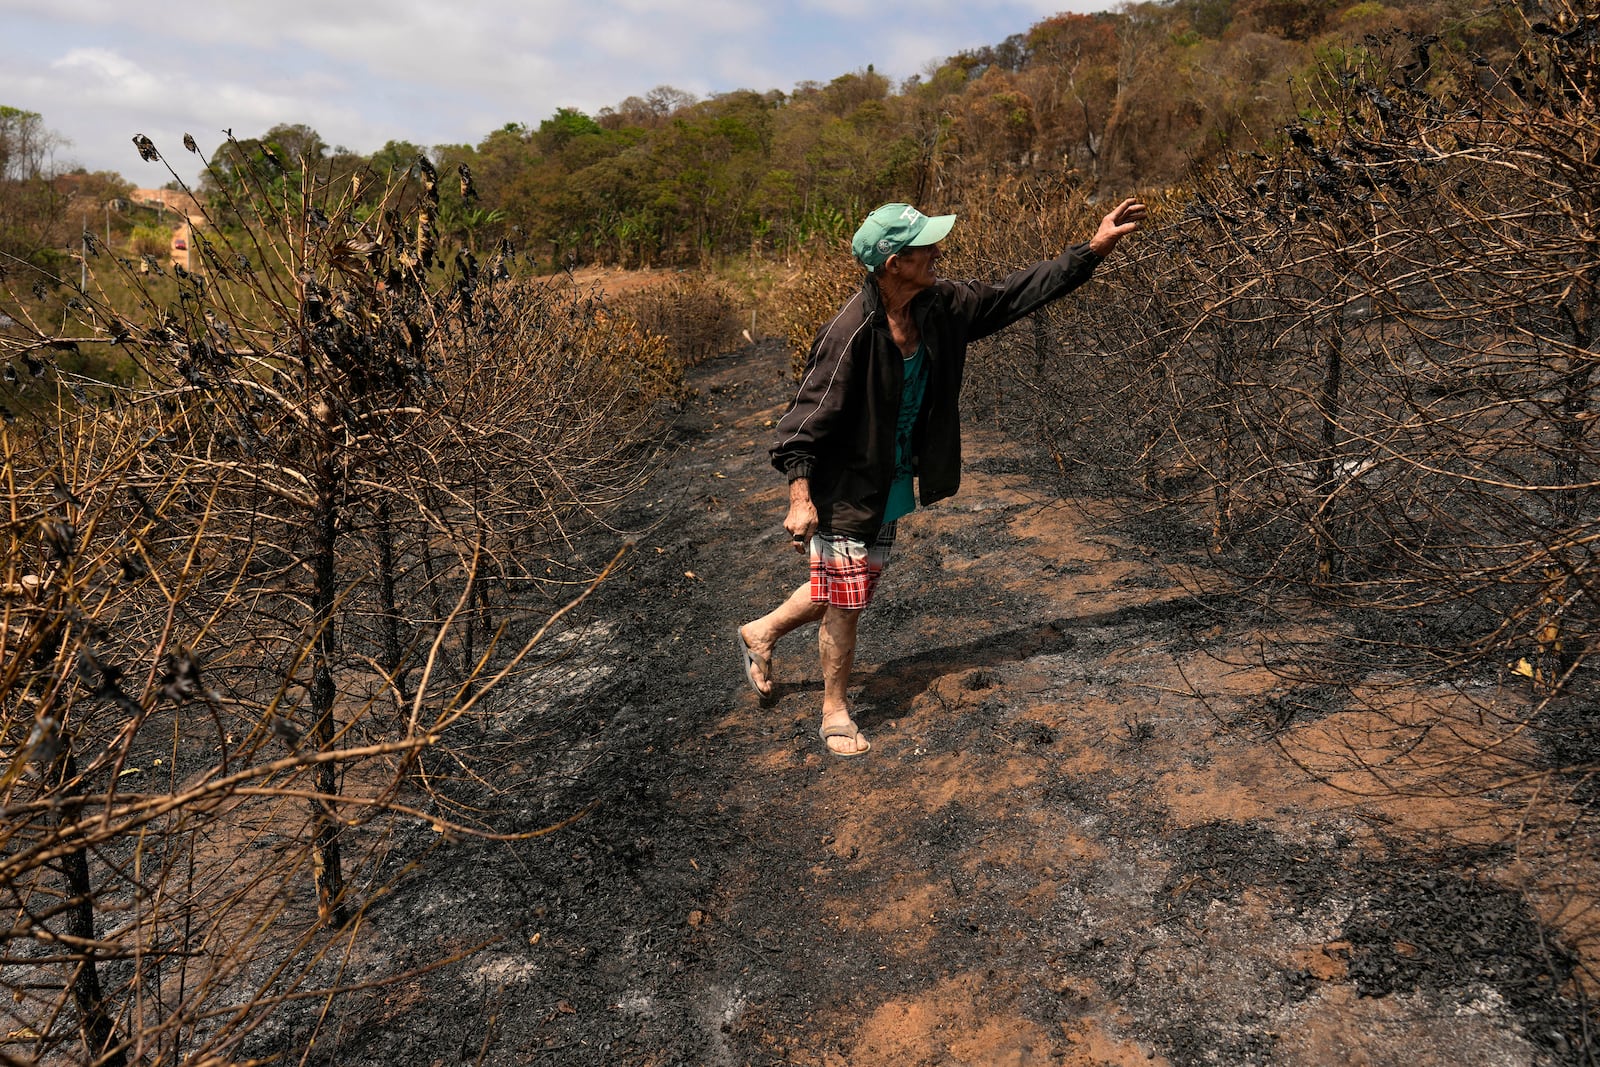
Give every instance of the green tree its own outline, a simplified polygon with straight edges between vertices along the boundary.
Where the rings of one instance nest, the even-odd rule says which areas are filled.
[[[598,135],[604,132],[601,126],[583,112],[570,108],[560,108],[553,116],[540,123],[535,136],[535,145],[542,155],[555,155],[561,153],[564,148],[575,139],[588,135]]]
[[[314,164],[322,162],[329,154],[329,147],[317,131],[307,125],[298,123],[280,123],[269,129],[261,138],[262,144],[275,150],[289,163],[303,162]]]
[[[64,235],[66,197],[54,186],[53,152],[61,139],[44,125],[42,114],[0,104],[0,254],[43,267],[59,268],[61,256],[52,249]]]
[[[342,199],[354,179],[367,170],[370,160],[342,147],[331,148],[316,130],[304,124],[279,123],[259,137],[235,138],[230,134],[211,156],[200,184],[201,196],[222,206],[215,221],[224,225],[242,225],[246,220],[236,216],[240,212],[280,212],[300,195],[303,182],[322,205]],[[386,148],[399,147],[393,141]]]

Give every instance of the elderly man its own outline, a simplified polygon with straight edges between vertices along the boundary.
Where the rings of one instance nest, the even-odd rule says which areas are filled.
[[[968,342],[990,335],[1086,282],[1123,236],[1139,228],[1147,208],[1131,198],[1105,216],[1093,238],[995,284],[943,280],[936,272],[941,243],[957,220],[954,215],[926,216],[907,204],[888,204],[872,212],[853,237],[852,250],[868,273],[861,288],[816,335],[796,398],[778,424],[772,464],[789,478],[789,511],[783,525],[797,550],[810,556],[810,578],[769,614],[739,627],[738,640],[748,683],[764,701],[773,695],[772,653],[779,638],[803,624],[820,620],[819,646],[824,686],[820,739],[838,756],[863,756],[871,747],[854,722],[846,698],[859,621],[890,555],[899,518],[956,493],[960,476],[959,394]]]

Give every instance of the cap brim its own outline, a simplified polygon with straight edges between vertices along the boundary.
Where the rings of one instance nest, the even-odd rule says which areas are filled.
[[[950,232],[957,219],[955,214],[927,217],[925,224],[913,239],[908,243],[907,247],[931,245],[944,240]]]

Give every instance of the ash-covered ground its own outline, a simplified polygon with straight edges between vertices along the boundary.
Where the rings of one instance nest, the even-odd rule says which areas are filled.
[[[1241,604],[1186,561],[1164,559],[1113,516],[1063,502],[1023,447],[973,426],[963,493],[904,522],[896,559],[862,627],[854,705],[873,752],[853,761],[827,756],[816,734],[820,685],[813,631],[793,634],[777,659],[778,701],[764,709],[744,687],[733,643],[735,625],[766,610],[804,577],[780,525],[786,495],[764,451],[790,389],[787,355],[770,343],[714,361],[694,372],[699,394],[678,429],[681,448],[618,523],[642,532],[626,567],[581,609],[588,666],[556,688],[509,689],[496,699],[500,761],[499,829],[533,829],[594,808],[566,829],[523,843],[460,842],[431,849],[425,827],[392,846],[396,866],[423,857],[367,914],[345,981],[374,981],[491,942],[460,962],[283,1016],[251,1051],[314,1064],[871,1065],[1542,1065],[1592,1062],[1587,986],[1594,861],[1570,839],[1558,848],[1535,832],[1571,816],[1557,801],[1506,787],[1449,797],[1429,769],[1472,740],[1399,737],[1396,709],[1285,681],[1257,665],[1264,648],[1305,635]],[[1408,714],[1471,720],[1457,693],[1405,693]],[[1477,703],[1516,701],[1517,693],[1482,692]]]

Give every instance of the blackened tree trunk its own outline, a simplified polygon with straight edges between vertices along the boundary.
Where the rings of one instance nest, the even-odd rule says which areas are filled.
[[[310,598],[315,639],[312,658],[311,708],[313,721],[310,735],[319,753],[331,752],[336,740],[334,663],[336,654],[335,612],[337,601],[336,555],[338,532],[339,481],[333,433],[325,423],[316,429],[318,454],[311,546],[312,589]],[[314,832],[314,870],[320,919],[337,926],[345,923],[338,815],[330,798],[338,794],[338,771],[333,761],[320,762],[316,771],[317,798],[313,800],[311,813]]]
[[[1224,331],[1217,336],[1214,358],[1213,373],[1218,391],[1218,426],[1214,462],[1212,546],[1215,551],[1222,551],[1231,540],[1233,523],[1232,507],[1235,418],[1234,406],[1237,358],[1233,338]]]
[[[1555,418],[1557,437],[1555,448],[1554,479],[1556,487],[1551,505],[1555,543],[1550,546],[1550,560],[1544,570],[1533,670],[1533,685],[1544,693],[1558,692],[1575,661],[1565,619],[1568,602],[1573,597],[1574,577],[1569,544],[1570,533],[1578,527],[1586,494],[1583,466],[1587,425],[1591,422],[1590,402],[1596,358],[1593,348],[1593,290],[1586,284],[1576,302],[1569,302],[1562,307],[1570,329],[1573,351],[1559,380],[1561,399]]]
[[[95,941],[94,901],[86,849],[78,847],[62,857],[67,893],[65,933],[80,943],[68,983],[79,1018],[82,1035],[93,1061],[106,1067],[125,1067],[126,1058],[118,1043],[114,1024],[105,1004],[94,949],[88,944]],[[63,740],[63,748],[55,762],[55,788],[67,797],[81,793],[75,759],[68,740]],[[66,823],[65,808],[57,808],[56,819],[58,827]]]
[[[1334,540],[1329,531],[1335,486],[1335,462],[1340,414],[1340,396],[1343,368],[1343,335],[1336,326],[1327,337],[1327,356],[1318,399],[1318,416],[1320,424],[1320,439],[1316,478],[1318,501],[1313,520],[1315,563],[1315,584],[1325,586],[1333,577],[1335,549]]]
[[[379,501],[376,508],[374,533],[378,555],[378,573],[382,636],[380,666],[391,676],[398,704],[403,707],[408,701],[404,674],[400,671],[404,656],[397,592],[395,537],[390,501],[386,498]]]

